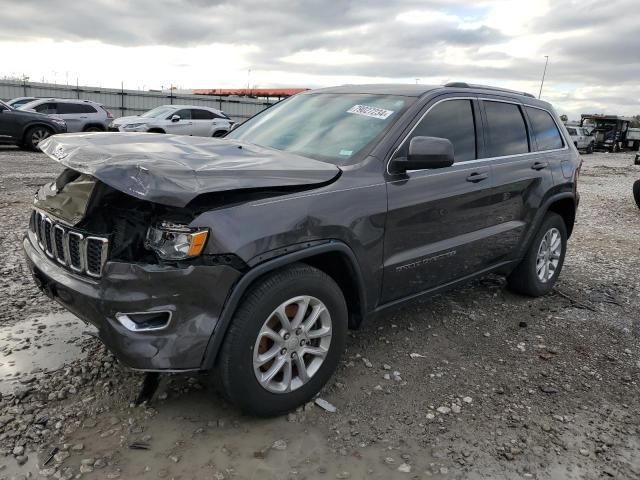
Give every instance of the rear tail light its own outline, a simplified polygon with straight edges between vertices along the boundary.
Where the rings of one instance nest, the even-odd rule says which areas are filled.
[[[112,113],[108,110],[106,111],[107,113],[107,118],[112,119],[113,119],[113,117]]]

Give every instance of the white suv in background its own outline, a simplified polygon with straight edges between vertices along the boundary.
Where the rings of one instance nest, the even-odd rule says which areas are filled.
[[[567,131],[571,138],[577,149],[582,150],[586,150],[586,153],[593,153],[595,145],[595,138],[590,132],[587,128],[574,126],[566,126]]]
[[[219,110],[202,106],[178,105],[164,105],[155,108],[139,116],[122,117],[114,120],[108,130],[126,132],[146,132],[211,137],[219,137],[230,131],[234,123],[225,113]]]

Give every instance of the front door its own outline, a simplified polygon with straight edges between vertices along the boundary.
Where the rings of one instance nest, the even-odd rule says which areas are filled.
[[[193,135],[193,124],[191,116],[191,109],[181,109],[170,115],[164,127],[165,132],[169,134],[186,135]],[[180,118],[176,121],[170,120],[174,115],[178,115]]]
[[[385,303],[440,286],[475,273],[493,264],[504,254],[494,242],[511,225],[498,225],[495,206],[498,200],[491,192],[492,178],[491,160],[478,159],[482,138],[478,134],[480,125],[479,108],[476,99],[451,97],[434,101],[425,108],[426,112],[399,146],[393,157],[406,156],[410,140],[415,136],[427,136],[448,138],[454,146],[455,163],[449,167],[430,170],[410,171],[396,178],[390,176],[387,183],[388,205],[384,247],[384,270],[382,302]]]

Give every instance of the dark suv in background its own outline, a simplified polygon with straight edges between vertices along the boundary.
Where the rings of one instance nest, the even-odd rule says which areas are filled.
[[[66,122],[62,119],[52,118],[40,113],[24,111],[15,109],[0,101],[0,144],[5,143],[14,144],[26,149],[36,150],[39,142],[54,134],[61,133],[65,133],[67,130]]]
[[[412,299],[424,298],[491,272],[503,273],[514,291],[535,297],[550,292],[561,271],[578,204],[577,183],[581,159],[551,105],[524,93],[454,82],[437,88],[414,85],[345,86],[300,93],[255,116],[220,140],[166,135],[104,133],[54,137],[44,142],[43,151],[67,167],[55,183],[39,189],[24,245],[27,261],[40,288],[75,314],[98,327],[101,340],[127,365],[145,371],[214,370],[214,378],[228,398],[246,411],[263,415],[283,413],[311,399],[329,379],[340,359],[348,328],[358,328],[366,319]]]

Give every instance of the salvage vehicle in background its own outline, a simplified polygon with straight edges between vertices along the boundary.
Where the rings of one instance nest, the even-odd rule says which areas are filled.
[[[223,111],[203,106],[179,105],[164,105],[155,108],[138,116],[121,117],[113,121],[110,126],[109,131],[164,133],[180,135],[211,137],[221,137],[232,129],[234,123]]]
[[[593,153],[595,145],[595,138],[587,129],[582,127],[566,126],[566,129],[570,136],[572,141],[578,150],[586,150],[586,153],[590,154]]]
[[[37,286],[76,315],[98,327],[98,336],[124,364],[145,372],[213,370],[213,378],[227,398],[247,412],[260,415],[284,414],[315,397],[339,364],[349,328],[356,328],[373,316],[417,298],[425,298],[491,272],[505,274],[512,290],[533,297],[549,293],[560,275],[578,204],[577,183],[581,161],[551,104],[519,92],[453,82],[439,88],[416,85],[352,85],[305,92],[289,98],[254,116],[222,139],[140,134],[72,134],[48,139],[42,147],[45,153],[66,168],[55,182],[40,187],[22,247]]]
[[[63,119],[66,123],[68,132],[93,132],[106,131],[109,124],[113,118],[112,114],[101,105],[95,102],[87,100],[67,99],[42,98],[24,104],[19,107],[20,110],[37,112]]]
[[[627,136],[630,124],[634,120],[631,118],[612,115],[588,114],[581,114],[580,127],[587,127],[592,129],[592,133],[595,137],[595,149],[603,151],[616,152],[630,148],[627,141]]]
[[[67,131],[65,121],[61,119],[48,117],[47,115],[15,109],[0,101],[0,143],[6,143],[18,145],[19,147],[33,150],[37,150],[39,142],[54,134],[63,133]]]

